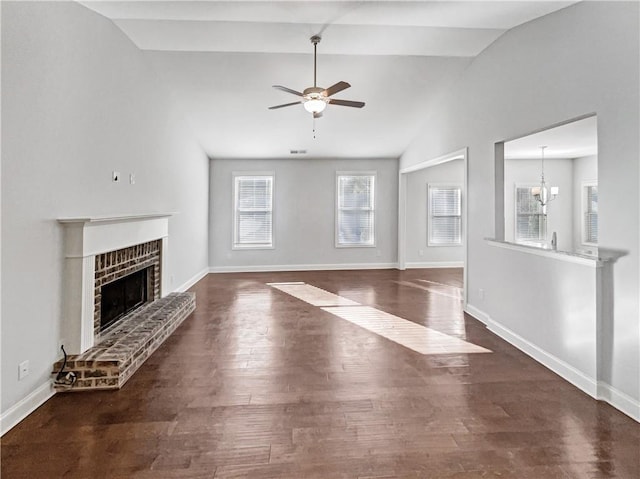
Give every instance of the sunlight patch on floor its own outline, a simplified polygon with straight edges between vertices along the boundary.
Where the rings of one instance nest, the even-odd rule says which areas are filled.
[[[363,306],[356,302],[313,286],[300,282],[291,282],[287,283],[268,283],[268,285],[312,305],[320,307],[324,311],[334,315],[376,334],[422,354],[455,354],[488,353],[492,351],[455,337],[440,332],[416,323],[368,306]],[[414,284],[413,286],[433,292],[428,289]]]
[[[415,279],[415,281],[432,284],[440,286],[447,288],[459,289],[463,289],[457,286],[450,285],[443,283],[429,280],[421,279]]]
[[[400,285],[414,288],[423,290],[435,294],[459,300],[462,300],[462,293],[460,289],[450,289],[450,292],[446,292],[432,287],[418,285],[407,281],[392,281],[395,283]]]
[[[471,353],[486,353],[491,351],[463,340],[434,330],[413,322],[367,306],[354,306],[350,307],[322,307],[324,311],[328,312],[376,334],[422,354],[448,354]]]
[[[337,295],[308,284],[302,283],[292,283],[268,283],[268,285],[308,303],[314,306],[322,307],[327,306],[359,305],[359,303]]]

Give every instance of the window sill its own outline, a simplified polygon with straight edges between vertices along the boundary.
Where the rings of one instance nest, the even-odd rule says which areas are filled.
[[[272,250],[276,248],[272,245],[257,245],[253,246],[249,245],[236,245],[232,246],[232,251],[253,250]]]

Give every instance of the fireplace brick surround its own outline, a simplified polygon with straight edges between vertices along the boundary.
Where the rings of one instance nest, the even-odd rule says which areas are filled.
[[[94,308],[94,334],[96,342],[99,342],[102,335],[100,331],[101,317],[101,290],[102,286],[143,269],[149,268],[149,294],[148,303],[160,298],[160,272],[162,243],[160,239],[145,243],[136,245],[110,252],[100,254],[95,256]]]

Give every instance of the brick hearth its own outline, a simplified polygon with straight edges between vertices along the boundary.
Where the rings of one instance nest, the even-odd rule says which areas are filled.
[[[184,320],[195,308],[195,293],[173,293],[140,308],[119,322],[101,339],[100,343],[81,354],[69,356],[65,371],[76,373],[77,379],[72,387],[56,386],[56,391],[73,391],[107,389],[119,389],[144,362]],[[54,380],[62,364],[62,360],[55,363],[53,369]]]

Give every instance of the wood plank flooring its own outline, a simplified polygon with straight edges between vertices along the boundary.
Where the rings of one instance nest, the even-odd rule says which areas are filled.
[[[232,478],[273,479],[512,478],[522,479],[613,478],[640,478],[640,425],[609,406],[593,400],[488,331],[479,322],[463,314],[460,303],[461,269],[446,270],[297,272],[209,275],[191,289],[197,293],[197,309],[119,391],[58,394],[1,439],[2,478]],[[301,281],[355,302],[433,329],[490,352],[422,354],[266,284]]]

